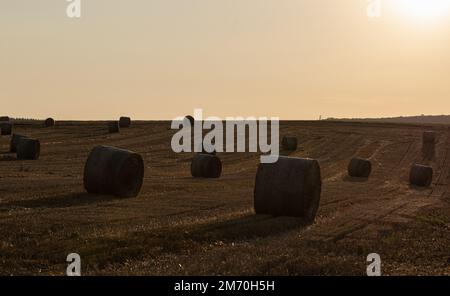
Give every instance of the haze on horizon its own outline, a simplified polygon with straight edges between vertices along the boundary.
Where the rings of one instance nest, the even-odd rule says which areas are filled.
[[[109,119],[128,114],[136,119],[169,119],[190,113],[196,108],[202,108],[206,116],[278,116],[283,119],[316,119],[320,117],[378,117],[425,114],[450,114],[450,14],[426,17],[410,17],[390,5],[383,5],[382,18],[370,19],[366,14],[367,0],[136,0],[132,1],[110,0],[82,1],[82,19],[69,19],[65,13],[68,3],[64,0],[3,0],[0,4],[0,114],[16,117],[70,119]]]

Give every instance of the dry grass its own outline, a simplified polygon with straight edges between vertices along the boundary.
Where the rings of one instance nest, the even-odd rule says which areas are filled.
[[[16,132],[41,139],[41,158],[37,161],[20,161],[5,153],[9,148],[9,137],[0,137],[0,274],[30,275],[43,274],[59,275],[65,273],[67,253],[77,252],[81,255],[83,274],[162,275],[266,275],[270,274],[293,275],[360,275],[365,273],[367,253],[377,252],[382,256],[384,274],[450,274],[448,229],[450,221],[448,185],[450,166],[448,129],[441,125],[433,128],[440,133],[435,159],[426,163],[433,166],[436,173],[432,189],[410,188],[407,183],[410,164],[421,159],[421,133],[433,127],[384,124],[316,122],[284,122],[280,133],[299,137],[299,149],[289,155],[316,158],[321,163],[323,182],[321,205],[315,224],[308,226],[297,219],[254,215],[252,208],[254,178],[259,159],[255,154],[219,154],[224,165],[222,178],[215,180],[194,179],[190,175],[190,161],[192,154],[176,154],[170,151],[171,130],[168,122],[133,122],[131,129],[123,129],[120,134],[108,134],[105,122],[59,122],[55,128],[45,130],[40,123],[31,123],[16,126]],[[139,198],[121,199],[84,193],[82,183],[83,165],[92,147],[102,144],[111,145],[133,150],[143,155],[146,166],[144,185]],[[349,159],[355,156],[372,159],[373,172],[368,181],[346,178],[346,171]]]

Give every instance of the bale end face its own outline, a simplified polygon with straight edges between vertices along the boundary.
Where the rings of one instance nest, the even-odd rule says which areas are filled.
[[[138,195],[141,189],[143,183],[144,169],[144,163],[141,155],[130,151],[108,146],[98,146],[92,150],[86,162],[84,170],[84,186],[87,192],[97,194],[107,194],[122,197],[134,197]]]
[[[120,128],[119,123],[118,121],[110,121],[112,122],[108,122],[107,127],[108,125],[108,132],[111,133],[118,133],[120,132]]]
[[[52,118],[47,118],[44,123],[44,126],[47,127],[54,127],[55,125],[55,120]]]
[[[348,174],[350,177],[363,178],[368,178],[370,175],[372,167],[370,161],[366,159],[358,158],[353,158],[350,162],[348,166]]]
[[[11,135],[12,133],[13,126],[12,123],[8,122],[1,122],[0,125],[0,134],[3,135]]]
[[[282,142],[282,146],[283,150],[290,151],[294,151],[296,150],[298,145],[298,141],[296,137],[283,137]]]
[[[411,185],[422,187],[428,187],[431,185],[433,176],[433,169],[432,167],[418,164],[415,164],[411,167],[409,179]]]
[[[17,157],[18,159],[27,160],[36,160],[39,158],[40,154],[40,144],[39,140],[35,139],[25,138],[21,138],[18,140],[17,151]]]
[[[204,154],[200,153],[195,155],[191,163],[191,173],[193,177],[200,178],[220,178],[222,170],[222,165],[221,160],[217,156],[209,154]]]
[[[120,117],[119,122],[119,127],[122,128],[129,128],[131,125],[131,118],[129,117]]]
[[[314,220],[319,207],[321,191],[321,178],[320,167],[317,161],[312,159],[306,159],[280,156],[277,163],[262,163],[259,165],[256,177],[254,193],[254,207],[256,214],[266,214],[276,216],[282,216],[301,217],[305,222],[312,223]]]

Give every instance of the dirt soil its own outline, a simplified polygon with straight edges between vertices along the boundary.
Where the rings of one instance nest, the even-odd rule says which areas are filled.
[[[191,153],[176,154],[170,150],[171,136],[176,132],[169,129],[169,122],[135,122],[131,128],[122,130],[120,134],[108,134],[105,122],[58,122],[55,128],[45,128],[38,124],[17,124],[14,131],[41,139],[41,158],[37,161],[21,161],[8,153],[10,137],[0,136],[0,275],[64,275],[67,267],[66,256],[70,253],[81,254],[83,275],[365,275],[367,263],[366,258],[369,253],[380,253],[382,261],[382,273],[386,275],[450,275],[450,194],[449,190],[450,154],[450,129],[445,125],[427,126],[374,123],[318,122],[282,122],[280,134],[298,136],[300,148],[289,156],[315,158],[320,162],[323,182],[320,208],[314,224],[306,226],[300,219],[254,215],[253,207],[253,188],[259,155],[250,153],[218,153],[224,165],[222,178],[213,180],[195,179],[190,176]],[[145,163],[145,181],[138,198],[123,199],[85,193],[83,186],[83,168],[90,150],[101,143],[135,151],[143,156]],[[432,165],[435,172],[432,187],[423,189],[410,187],[408,183],[409,168],[414,161]],[[349,160],[355,156],[371,158],[373,169],[371,177],[367,181],[348,178],[346,170]],[[423,161],[421,151],[422,131],[434,128],[439,134],[436,155],[433,161]]]

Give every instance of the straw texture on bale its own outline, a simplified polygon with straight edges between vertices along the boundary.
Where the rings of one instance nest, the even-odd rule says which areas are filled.
[[[55,120],[52,118],[47,118],[44,123],[45,127],[54,127],[55,125]]]
[[[108,129],[109,133],[119,133],[120,131],[119,122],[117,121],[112,121],[108,122]]]
[[[18,159],[29,160],[36,160],[39,158],[40,154],[40,141],[36,139],[26,138],[27,137],[19,139],[17,147],[17,157]]]
[[[1,122],[0,125],[1,132],[0,130],[1,135],[11,135],[12,133],[13,126],[12,123],[8,122]]]
[[[284,216],[299,217],[308,222],[313,222],[319,207],[321,191],[321,178],[320,167],[317,161],[312,159],[295,158],[280,156],[276,163],[261,163],[258,168],[255,184],[254,193],[254,209],[257,214],[266,214],[276,216]]]
[[[10,118],[7,116],[1,116],[0,118],[0,122],[6,122],[10,121]]]
[[[413,185],[421,187],[427,187],[431,185],[433,176],[433,169],[432,167],[418,164],[414,164],[411,168],[410,173],[409,180],[410,178],[410,184]]]
[[[436,138],[436,133],[433,131],[427,131],[423,132],[423,143],[426,144],[435,144]]]
[[[131,118],[129,117],[120,117],[119,122],[119,127],[122,128],[129,128],[131,125]]]
[[[293,151],[297,149],[298,143],[298,142],[296,137],[283,137],[282,142],[282,146],[283,150],[289,151]]]
[[[222,170],[222,165],[221,160],[217,156],[209,154],[204,154],[200,153],[195,155],[192,161],[191,166],[191,173],[193,177],[202,178],[220,178]]]
[[[134,152],[113,147],[105,146],[96,146],[91,152],[86,162],[84,170],[84,186],[87,192],[98,194],[107,194],[122,197],[134,197],[138,195],[142,187],[144,172],[144,163],[141,155]]]
[[[17,152],[17,148],[20,140],[23,139],[27,138],[28,137],[23,135],[17,134],[13,134],[10,141],[10,151],[11,153],[15,153]]]
[[[372,167],[370,161],[366,159],[358,158],[352,158],[348,166],[348,175],[352,177],[363,178],[368,178],[370,175]]]

